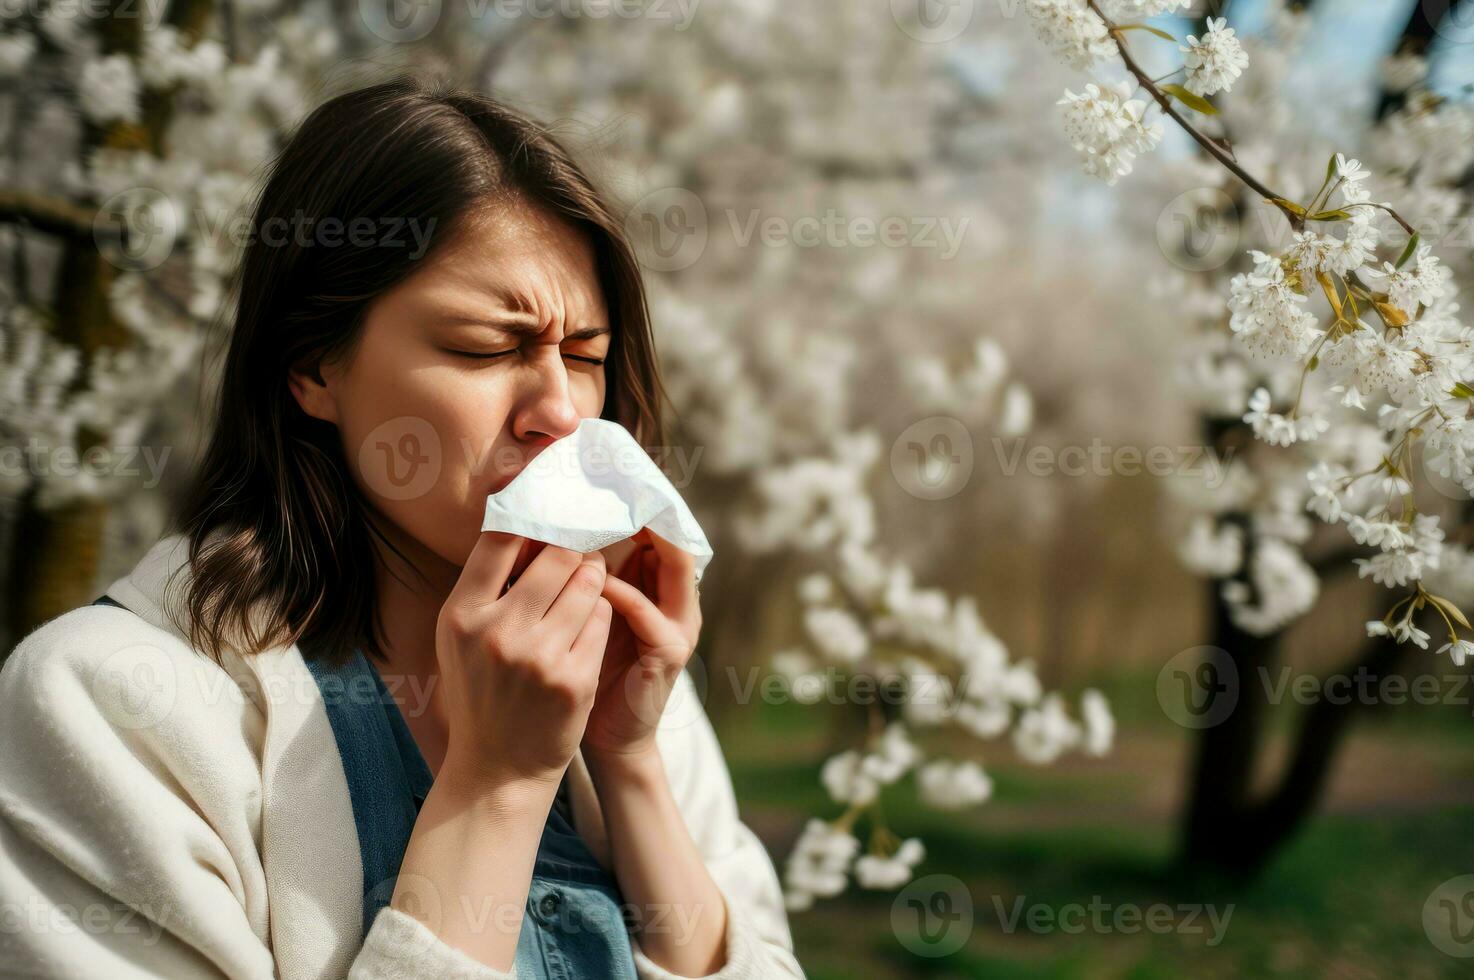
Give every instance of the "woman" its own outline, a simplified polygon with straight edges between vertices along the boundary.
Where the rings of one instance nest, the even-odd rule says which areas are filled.
[[[645,533],[609,568],[605,558],[480,530],[485,498],[586,416],[619,421],[648,449],[661,445],[660,390],[640,275],[617,218],[558,144],[533,122],[485,97],[399,80],[340,95],[309,115],[275,161],[255,209],[212,437],[173,533],[94,604],[51,620],[21,641],[0,677],[0,897],[14,918],[0,934],[0,959],[26,976],[427,977],[800,977],[771,860],[737,815],[729,775],[709,723],[696,704],[686,665],[702,624],[690,556]]]

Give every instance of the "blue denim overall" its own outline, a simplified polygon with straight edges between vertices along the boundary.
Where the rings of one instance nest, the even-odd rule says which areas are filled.
[[[389,902],[417,814],[434,780],[400,711],[374,666],[359,650],[343,666],[335,669],[314,658],[305,660],[318,685],[344,767],[363,865],[363,934],[365,938],[377,912]],[[515,958],[518,980],[637,979],[628,929],[622,914],[620,893],[614,877],[600,866],[570,822],[566,775],[545,825],[536,857]],[[122,605],[104,594],[92,604]]]

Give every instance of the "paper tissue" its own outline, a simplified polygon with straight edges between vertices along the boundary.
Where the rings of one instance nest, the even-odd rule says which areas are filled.
[[[697,584],[714,553],[693,514],[663,472],[622,424],[598,418],[584,418],[575,431],[545,447],[507,486],[487,498],[482,530],[505,532],[585,553],[607,548],[646,529],[694,556]]]

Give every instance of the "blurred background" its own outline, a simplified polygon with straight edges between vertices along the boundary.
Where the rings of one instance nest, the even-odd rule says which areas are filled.
[[[1277,460],[1256,452],[1238,419],[1247,386],[1224,347],[1227,285],[1249,249],[1288,244],[1275,218],[1169,124],[1163,145],[1114,186],[1083,174],[1054,102],[1089,79],[1049,57],[1021,0],[628,0],[193,0],[87,7],[38,0],[0,14],[0,122],[10,134],[0,166],[0,590],[0,647],[96,595],[160,537],[201,442],[235,251],[220,234],[295,121],[325,98],[408,67],[489,92],[548,122],[621,203],[646,266],[684,493],[714,543],[698,669],[746,819],[783,869],[808,820],[840,816],[822,767],[876,727],[876,711],[853,698],[764,694],[751,678],[812,679],[827,657],[855,675],[927,655],[983,650],[1004,723],[930,724],[902,712],[925,756],[975,762],[987,775],[974,806],[931,806],[911,776],[889,782],[856,827],[862,839],[919,838],[926,852],[903,887],[848,887],[790,912],[799,957],[812,977],[1443,977],[1474,969],[1474,779],[1474,687],[1446,655],[1378,647],[1364,635],[1389,593],[1356,576],[1349,541],[1309,528],[1301,497],[1274,492]],[[1293,196],[1309,197],[1334,151],[1360,158],[1462,278],[1469,264],[1468,190],[1474,147],[1474,5],[1422,0],[1238,0],[1197,5],[1150,21],[1179,40],[1225,15],[1251,55],[1243,80],[1218,101],[1239,159]],[[1203,513],[1293,523],[1296,546],[1279,572],[1217,561]],[[851,584],[877,561],[873,602],[842,621],[813,615],[835,580]],[[1131,48],[1155,76],[1181,65],[1176,45],[1138,30]],[[1266,592],[1255,620],[1222,597],[1236,575]],[[1093,688],[1110,712],[1039,710],[1046,690],[1072,705]],[[1451,561],[1446,595],[1474,595],[1467,570]],[[833,655],[858,626],[869,660]],[[1433,503],[1454,519],[1467,502],[1453,489]]]

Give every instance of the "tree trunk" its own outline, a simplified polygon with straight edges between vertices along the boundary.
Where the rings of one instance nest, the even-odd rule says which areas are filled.
[[[1304,711],[1294,753],[1274,791],[1255,806],[1239,830],[1240,848],[1244,865],[1258,869],[1290,839],[1322,799],[1335,756],[1350,730],[1351,723],[1361,712],[1374,706],[1353,696],[1342,701],[1338,695],[1335,700],[1320,699]],[[1396,644],[1387,638],[1372,638],[1349,676],[1355,679],[1359,670],[1379,680],[1397,674],[1408,655],[1408,644]]]
[[[1242,838],[1238,825],[1250,797],[1268,704],[1260,696],[1259,671],[1275,664],[1281,655],[1282,635],[1256,636],[1241,631],[1233,622],[1227,605],[1219,594],[1220,581],[1212,579],[1213,629],[1211,645],[1219,651],[1209,661],[1209,680],[1218,687],[1205,691],[1209,700],[1204,713],[1213,711],[1220,698],[1229,700],[1223,720],[1200,730],[1184,814],[1181,861],[1194,869],[1233,867],[1239,860],[1234,843]]]

